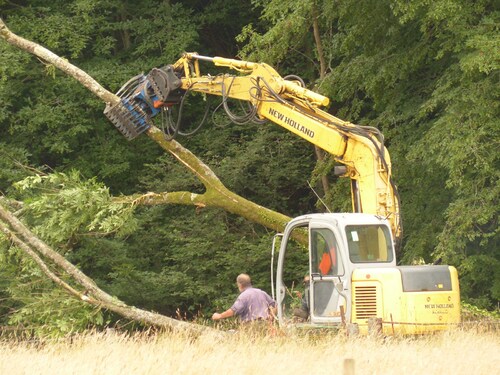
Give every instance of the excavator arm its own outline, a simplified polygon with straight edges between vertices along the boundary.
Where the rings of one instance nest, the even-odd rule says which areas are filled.
[[[173,105],[181,102],[189,91],[221,96],[223,105],[227,106],[227,98],[241,100],[249,103],[250,111],[244,116],[230,115],[232,121],[244,123],[252,119],[258,122],[270,121],[286,129],[331,154],[337,162],[343,165],[340,175],[350,177],[353,211],[373,214],[387,218],[390,222],[395,242],[399,243],[401,238],[400,211],[397,191],[391,177],[391,161],[381,133],[376,128],[356,125],[339,119],[321,109],[329,104],[329,99],[306,88],[298,77],[281,77],[273,68],[266,64],[216,57],[208,57],[186,52],[176,63],[160,68],[155,68],[146,76],[140,75],[127,82],[117,93],[122,99],[121,104],[106,107],[105,114],[127,138],[132,139],[149,128],[152,117]],[[222,74],[213,76],[201,73],[199,61],[204,61],[241,72],[237,75],[231,74]]]

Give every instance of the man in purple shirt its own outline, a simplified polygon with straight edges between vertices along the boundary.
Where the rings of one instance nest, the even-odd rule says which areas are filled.
[[[237,299],[231,307],[222,313],[214,313],[212,317],[213,320],[218,320],[238,315],[242,322],[250,322],[258,320],[268,320],[275,312],[276,303],[266,292],[252,286],[250,276],[246,274],[240,274],[237,278],[237,284],[240,294]]]

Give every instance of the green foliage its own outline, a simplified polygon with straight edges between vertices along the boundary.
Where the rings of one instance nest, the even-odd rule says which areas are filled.
[[[461,302],[461,309],[463,320],[466,321],[470,320],[473,321],[480,321],[496,320],[500,319],[500,313],[498,309],[493,311],[489,311],[470,304],[466,302]]]
[[[104,325],[104,312],[70,296],[64,291],[46,278],[34,261],[8,242],[5,237],[0,237],[0,297],[2,301],[0,312],[0,323],[13,325],[40,337],[57,337],[76,332],[80,332],[92,326],[96,327]]]
[[[59,288],[54,288],[40,292],[31,290],[29,294],[32,298],[26,298],[27,294],[25,290],[17,290],[17,288],[12,288],[10,298],[22,302],[23,306],[10,315],[9,324],[16,326],[22,326],[24,330],[32,331],[36,336],[43,337],[59,337],[78,332],[82,332],[91,327],[98,327],[104,325],[104,316],[101,310],[69,296]]]
[[[250,0],[238,1],[214,0],[210,1],[200,0],[183,0],[181,4],[193,10],[192,19],[192,23],[197,25],[199,29],[199,53],[233,58],[237,55],[239,46],[235,43],[234,37],[240,33],[242,28],[249,23],[258,18],[259,14],[258,10],[254,10]]]
[[[240,34],[236,37],[237,41],[243,44],[239,55],[242,59],[265,62],[276,68],[282,76],[292,74],[301,76],[308,85],[323,93],[321,85],[318,81],[319,67],[318,56],[313,35],[312,21],[315,14],[321,14],[322,9],[318,7],[317,2],[309,0],[299,2],[287,0],[279,0],[265,1],[253,0],[252,2],[257,10],[261,10],[261,15],[258,21],[250,23],[243,27]],[[328,44],[329,38],[324,38],[323,43]],[[328,49],[325,54],[329,54]]]
[[[465,297],[491,309],[498,300],[498,281],[491,282],[492,275],[498,274],[499,249],[498,203],[500,194],[498,149],[500,136],[499,117],[499,14],[491,1],[374,1],[361,4],[353,1],[335,2],[315,1],[323,44],[329,68],[320,90],[332,98],[335,107],[330,110],[340,117],[363,124],[375,125],[382,129],[386,137],[396,177],[402,196],[402,211],[405,230],[404,250],[400,257],[406,263],[423,258],[427,263],[439,258],[458,267]],[[240,38],[249,40],[244,51],[246,55],[264,57],[275,65],[286,64],[285,71],[295,64],[286,58],[287,51],[295,49],[307,54],[306,35],[310,33],[312,20],[308,1],[293,11],[286,3],[254,1],[263,8],[264,30],[257,32],[252,25],[243,30]],[[316,171],[326,171],[320,164]],[[288,29],[293,38],[288,39]]]
[[[55,173],[44,176],[38,175],[26,178],[15,184],[22,197],[26,202],[24,207],[25,217],[31,224],[33,229],[38,235],[54,244],[61,244],[70,240],[75,241],[80,234],[89,233],[93,235],[106,235],[112,233],[122,237],[134,232],[136,228],[136,222],[133,217],[133,204],[115,203],[109,193],[109,189],[99,183],[95,179],[83,181],[80,174],[75,171],[70,171],[69,174]]]
[[[311,186],[320,186],[321,180],[324,176],[326,176],[330,185],[328,190],[324,195],[322,199],[317,201],[316,206],[316,212],[348,212],[352,211],[352,207],[350,185],[350,181],[345,178],[341,179],[333,176],[333,169],[338,163],[331,157],[327,154],[322,161],[318,160],[311,176]],[[319,195],[322,190],[316,189],[315,193]]]
[[[282,212],[288,215],[296,215],[313,211],[314,197],[307,184],[308,176],[305,172],[314,169],[314,159],[313,149],[310,144],[287,132],[271,123],[263,125],[240,125],[232,124],[223,128],[215,128],[216,136],[214,136],[214,128],[208,128],[186,143],[188,147],[210,165],[226,186],[240,195],[266,207]]]
[[[257,6],[262,7],[262,12],[261,19],[265,25],[273,26],[268,29],[266,28],[264,33],[258,33],[251,24],[244,27],[241,34],[236,38],[240,42],[247,42],[242,50],[243,55],[259,61],[265,61],[270,64],[274,65],[285,59],[288,53],[293,50],[297,43],[303,43],[305,36],[310,29],[313,1],[303,1],[299,2],[293,1],[273,0],[275,1],[252,1]]]
[[[145,209],[141,214],[143,226],[137,234],[128,238],[126,246],[126,261],[113,267],[106,276],[109,290],[129,303],[143,306],[170,315],[175,315],[177,310],[192,316],[202,312],[208,315],[215,305],[221,308],[229,306],[238,293],[233,284],[236,277],[241,271],[250,273],[258,285],[269,289],[269,248],[270,238],[240,219],[229,217],[223,212],[211,210],[197,214],[190,208],[175,208],[163,209],[159,208]],[[245,231],[254,235],[241,237]],[[84,267],[87,262],[78,260]]]
[[[29,155],[28,150],[0,142],[0,191],[4,191],[8,189],[11,181],[16,181],[21,179],[31,172],[27,166],[26,167]]]
[[[309,86],[332,98],[330,113],[350,121],[377,126],[384,132],[402,197],[402,211],[405,236],[400,262],[409,263],[421,259],[429,263],[439,258],[458,267],[463,298],[479,306],[492,309],[500,297],[498,211],[499,185],[499,63],[498,12],[490,0],[352,1],[210,1],[192,0],[171,2],[99,0],[46,1],[32,0],[20,4],[4,3],[0,15],[14,32],[44,45],[88,72],[107,88],[114,92],[129,78],[152,67],[174,62],[183,51],[264,61],[276,67],[281,74],[300,74]],[[249,272],[257,286],[268,290],[271,234],[264,229],[218,210],[181,207],[136,208],[116,202],[111,195],[182,190],[203,192],[203,186],[145,136],[128,143],[102,115],[103,103],[74,81],[27,54],[0,41],[0,191],[24,202],[23,219],[46,241],[56,247],[107,291],[131,304],[172,315],[207,316],[216,308],[227,309],[237,294],[233,280],[239,272]],[[196,136],[179,140],[211,167],[229,189],[260,204],[292,216],[320,210],[307,181],[316,188],[325,174],[333,183],[324,200],[335,211],[350,211],[348,181],[331,177],[332,160],[316,163],[311,145],[273,125],[227,125],[218,111]],[[35,266],[8,252],[11,247],[3,241],[0,253],[0,290],[2,323],[25,320],[32,325],[64,333],[102,322],[102,316],[77,301],[68,300],[41,277]],[[199,123],[205,106],[197,95],[189,98],[185,113],[185,127]],[[319,57],[311,29],[316,15],[328,70],[323,80],[319,79]]]
[[[162,152],[147,139],[129,144],[102,115],[103,103],[95,98],[78,83],[49,66],[45,73],[38,60],[2,42],[0,49],[0,99],[3,105],[0,109],[0,137],[9,136],[9,145],[29,149],[32,163],[38,165],[47,165],[53,169],[66,169],[76,168],[87,176],[97,176],[109,184],[114,192],[132,192],[131,187],[135,185],[144,163],[150,162]],[[45,46],[61,56],[69,58],[78,66],[87,71],[106,87],[115,91],[132,76],[156,66],[175,61],[183,50],[194,49],[197,34],[195,25],[185,21],[191,16],[189,11],[178,5],[159,4],[148,0],[137,2],[126,2],[87,0],[69,2],[57,1],[49,3],[31,0],[29,6],[8,8],[2,15],[12,30]]]

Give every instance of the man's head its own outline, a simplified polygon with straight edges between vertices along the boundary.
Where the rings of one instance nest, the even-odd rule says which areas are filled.
[[[247,274],[239,274],[236,280],[239,290],[242,291],[251,286],[251,279],[249,275]]]

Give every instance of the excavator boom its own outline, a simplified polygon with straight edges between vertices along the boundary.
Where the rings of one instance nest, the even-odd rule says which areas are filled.
[[[396,244],[400,242],[401,234],[399,203],[396,187],[392,181],[390,156],[384,145],[383,136],[376,128],[356,125],[342,120],[321,109],[329,104],[328,98],[308,89],[298,77],[283,78],[270,66],[266,64],[216,57],[201,56],[195,53],[186,53],[174,64],[159,68],[154,68],[147,76],[135,77],[135,87],[128,83],[117,93],[122,99],[120,104],[106,107],[105,113],[112,122],[128,139],[132,139],[148,129],[151,119],[161,110],[181,101],[188,91],[220,96],[225,106],[228,98],[248,102],[252,109],[249,115],[243,117],[231,116],[235,122],[253,119],[260,123],[268,120],[282,127],[331,154],[337,162],[345,166],[343,176],[350,177],[353,211],[374,214],[389,220]],[[231,74],[210,75],[201,73],[199,61],[238,71],[239,75]]]

